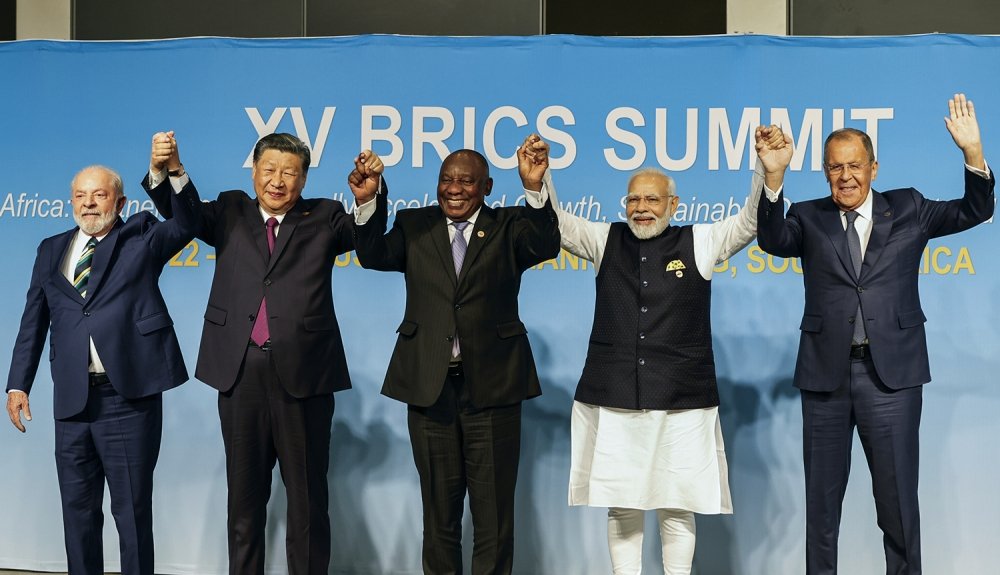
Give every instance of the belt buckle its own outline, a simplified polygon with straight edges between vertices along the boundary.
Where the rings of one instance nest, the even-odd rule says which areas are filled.
[[[259,345],[251,339],[248,342],[248,347],[259,349],[263,351],[271,351],[271,340],[269,339],[263,343],[264,344]]]

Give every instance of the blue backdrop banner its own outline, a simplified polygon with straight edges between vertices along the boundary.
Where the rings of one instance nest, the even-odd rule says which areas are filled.
[[[962,157],[944,127],[947,99],[961,91],[976,103],[988,162],[1000,163],[1000,37],[932,35],[894,38],[785,38],[761,36],[625,39],[560,36],[520,38],[357,37],[283,40],[203,39],[91,43],[36,41],[0,43],[0,157],[5,158],[0,198],[6,276],[0,300],[0,349],[12,350],[36,247],[43,238],[73,227],[68,184],[78,168],[98,162],[119,170],[126,179],[127,214],[153,209],[138,183],[148,167],[151,134],[174,129],[184,165],[206,199],[231,188],[251,189],[249,153],[258,137],[277,130],[295,133],[313,148],[313,162],[304,196],[342,199],[354,210],[346,179],[357,151],[370,147],[384,158],[394,211],[434,203],[437,171],[445,154],[465,146],[481,150],[491,163],[495,184],[488,203],[499,206],[522,203],[514,149],[532,131],[551,142],[553,172],[564,209],[596,221],[621,221],[628,174],[639,167],[659,166],[675,176],[681,201],[676,223],[711,222],[736,212],[745,201],[754,164],[753,128],[777,122],[794,137],[795,153],[785,189],[791,202],[829,194],[821,169],[823,137],[833,129],[850,125],[871,134],[880,164],[876,189],[914,186],[929,198],[946,199],[962,195]],[[802,573],[804,563],[804,489],[798,392],[791,385],[803,299],[800,264],[765,255],[754,244],[715,269],[713,330],[735,515],[699,517],[696,574],[745,575]],[[930,244],[919,266],[934,381],[925,388],[920,472],[924,562],[927,573],[993,573],[1000,518],[999,476],[1000,270],[993,222]],[[329,477],[333,531],[332,574],[420,573],[421,517],[418,485],[407,436],[404,406],[378,394],[404,304],[403,276],[365,271],[351,253],[337,259],[333,291],[355,389],[337,394]],[[565,254],[525,273],[520,301],[543,383],[544,396],[526,403],[517,504],[515,573],[552,575],[609,573],[605,509],[567,507],[570,409],[586,351],[594,300],[594,267]],[[164,396],[164,429],[154,497],[157,573],[226,573],[226,483],[215,391],[193,380]],[[26,436],[0,424],[4,521],[0,521],[0,568],[65,570],[60,506],[54,465],[50,375],[43,361],[31,398],[34,416]],[[169,263],[160,280],[192,373],[215,259],[211,247],[193,241]],[[840,564],[842,573],[875,573],[885,569],[867,467],[858,444],[855,468],[844,506]],[[284,573],[284,494],[276,480],[268,521],[268,569]],[[109,512],[104,543],[107,570],[118,570],[117,536]],[[648,528],[646,570],[658,572],[658,538]]]

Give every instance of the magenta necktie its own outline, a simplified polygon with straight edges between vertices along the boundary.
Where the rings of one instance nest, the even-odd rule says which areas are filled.
[[[267,319],[266,298],[262,298],[251,332],[251,339],[257,346],[263,346],[270,338],[269,329]],[[271,216],[266,222],[266,235],[269,253],[273,252],[275,241],[275,230],[278,224],[278,220]]]

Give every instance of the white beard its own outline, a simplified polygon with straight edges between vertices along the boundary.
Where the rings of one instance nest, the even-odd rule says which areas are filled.
[[[107,228],[112,225],[118,216],[116,212],[108,212],[88,221],[84,221],[81,217],[74,213],[74,219],[77,224],[85,234],[92,236]]]
[[[629,228],[636,237],[641,240],[646,240],[654,238],[662,234],[669,224],[669,218],[659,218],[654,216],[654,224],[639,225],[632,219],[627,220],[627,224]]]

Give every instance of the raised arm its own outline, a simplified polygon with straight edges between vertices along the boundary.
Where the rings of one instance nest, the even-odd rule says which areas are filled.
[[[783,133],[777,125],[758,127],[755,132],[755,146],[758,157],[757,165],[753,174],[747,199],[738,213],[710,225],[708,237],[710,261],[698,261],[699,269],[704,277],[711,277],[711,268],[716,264],[727,259],[750,243],[757,233],[758,206],[765,182],[771,190],[781,189],[784,171],[790,162],[792,154],[792,145],[791,138]]]
[[[220,207],[217,201],[202,202],[180,160],[179,148],[173,131],[157,133],[153,135],[149,170],[142,181],[142,186],[153,202],[160,215],[168,221],[176,217],[186,220],[178,224],[185,234],[189,232],[211,246],[215,246],[214,226]],[[192,208],[183,214],[177,214],[178,208]],[[185,245],[190,238],[180,244],[175,253]],[[180,195],[185,199],[174,197]]]
[[[356,202],[353,230],[355,250],[362,267],[382,271],[404,271],[406,263],[405,256],[405,244],[402,229],[395,225],[390,232],[386,233],[388,215],[387,196],[387,187],[383,176],[384,166],[380,158],[370,150],[364,150],[354,159],[354,169],[348,174],[348,183]]]
[[[535,161],[535,156],[543,156],[546,168],[541,174],[538,188],[546,191],[549,200],[558,219],[561,247],[577,257],[581,257],[595,264],[595,270],[599,269],[610,227],[607,223],[592,222],[563,210],[559,203],[551,172],[548,168],[548,159],[549,145],[535,134],[531,134],[518,151],[519,165],[519,172],[524,161]],[[521,177],[526,192],[530,191],[528,184],[532,182]]]
[[[793,142],[787,134],[780,133],[783,144],[776,148],[766,143],[772,139],[766,138],[763,148],[759,139],[756,145],[759,159],[764,171],[763,182],[767,189],[775,193],[775,197],[758,198],[757,207],[757,234],[759,247],[768,253],[782,257],[799,257],[801,250],[801,231],[797,219],[793,217],[785,218],[783,191],[783,178],[793,154]],[[777,127],[758,128],[758,131],[771,129],[772,133]]]
[[[948,103],[949,116],[945,118],[945,124],[957,147],[962,151],[966,165],[964,194],[962,198],[948,201],[923,201],[920,207],[921,223],[930,237],[938,237],[963,231],[987,220],[994,215],[995,197],[994,192],[995,180],[985,161],[979,127],[973,102],[966,99],[965,94],[956,94]]]

